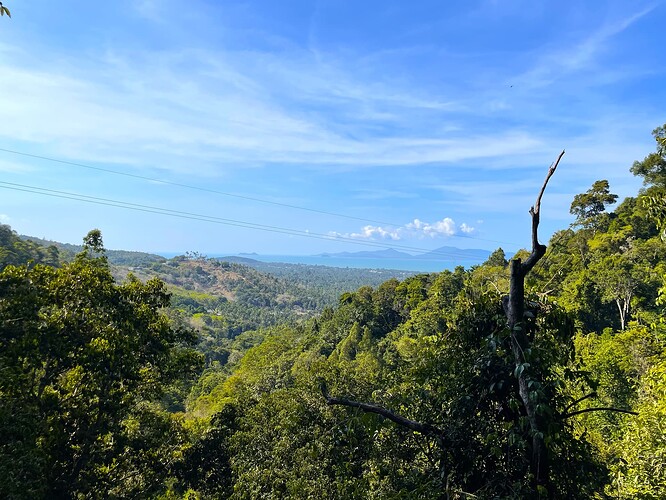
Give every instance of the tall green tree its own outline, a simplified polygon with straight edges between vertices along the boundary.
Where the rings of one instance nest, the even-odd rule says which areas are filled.
[[[638,291],[645,286],[648,282],[657,278],[650,263],[640,258],[639,251],[631,247],[624,252],[601,257],[590,266],[593,281],[597,284],[602,302],[611,302],[616,305],[619,318],[619,325],[621,330],[625,329],[630,318],[632,309]]]
[[[508,261],[505,254],[504,250],[500,247],[493,251],[487,260],[484,265],[496,267],[508,267]]]
[[[648,190],[662,190],[666,188],[666,124],[665,124],[653,130],[652,134],[657,144],[657,150],[644,158],[643,160],[634,162],[631,168],[631,172],[635,175],[642,177],[644,185]]]
[[[576,216],[576,220],[574,224],[581,227],[596,230],[600,229],[604,221],[603,215],[607,206],[615,203],[617,199],[617,195],[610,193],[609,184],[607,180],[597,180],[586,193],[576,195],[573,200],[570,209],[570,213]]]
[[[169,303],[169,296],[162,282],[155,280],[144,283],[132,278],[120,285],[115,283],[103,254],[101,234],[94,230],[84,239],[85,249],[74,262],[57,269],[46,266],[9,266],[0,273],[0,454],[0,488],[8,498],[67,498],[79,496],[104,497],[115,494],[159,488],[169,466],[169,446],[161,447],[162,454],[149,459],[140,452],[156,425],[174,437],[170,450],[178,446],[177,423],[160,411],[157,404],[167,384],[181,377],[194,374],[200,367],[200,356],[187,347],[197,339],[193,331],[174,330],[162,312]]]

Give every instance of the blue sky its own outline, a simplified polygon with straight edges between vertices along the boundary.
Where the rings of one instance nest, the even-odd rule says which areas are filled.
[[[114,2],[6,0],[13,19],[0,18],[0,148],[85,165],[95,169],[0,151],[0,181],[14,187],[29,186],[74,194],[205,216],[206,221],[125,209],[16,190],[0,189],[0,219],[21,233],[76,243],[91,227],[101,228],[107,247],[153,251],[220,253],[309,254],[325,251],[370,250],[363,243],[427,250],[443,246],[512,250],[529,245],[529,211],[550,164],[563,148],[567,151],[542,203],[542,240],[570,224],[569,205],[574,195],[587,190],[596,179],[609,179],[611,190],[622,197],[636,194],[641,183],[628,172],[632,162],[655,150],[650,131],[666,121],[666,55],[661,42],[666,21],[666,2],[587,1],[571,2],[506,0],[454,1],[224,1],[118,0]]]

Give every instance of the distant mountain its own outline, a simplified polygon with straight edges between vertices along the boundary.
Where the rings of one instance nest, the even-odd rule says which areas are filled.
[[[354,258],[388,259],[410,259],[414,257],[411,254],[400,252],[394,249],[390,248],[388,249],[373,251],[346,252],[334,253],[324,253],[316,255],[319,257]]]
[[[470,260],[471,262],[480,264],[487,260],[491,253],[490,251],[481,249],[462,249],[455,247],[447,246],[443,246],[427,253],[416,256],[415,258],[428,260],[465,262],[468,265]]]
[[[413,255],[390,248],[384,250],[334,253],[326,253],[318,254],[317,257],[353,258],[358,259],[366,258],[369,259],[389,259],[426,260],[452,262],[459,262],[467,264],[479,264],[485,261],[490,256],[491,252],[487,250],[479,249],[461,249],[456,247],[444,246],[423,254]]]

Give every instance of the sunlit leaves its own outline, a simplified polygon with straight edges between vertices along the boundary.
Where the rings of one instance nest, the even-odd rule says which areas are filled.
[[[575,224],[581,227],[587,228],[598,229],[602,227],[604,221],[609,219],[603,217],[607,205],[611,205],[617,200],[618,196],[610,192],[608,180],[597,180],[586,193],[578,194],[575,196],[570,208],[570,213],[576,216]]]
[[[114,282],[105,259],[83,253],[73,263],[58,269],[42,266],[31,268],[10,266],[0,273],[0,367],[0,404],[7,412],[0,423],[1,435],[23,440],[23,445],[0,459],[0,481],[8,487],[20,489],[21,462],[15,452],[32,456],[31,468],[24,473],[39,476],[35,486],[47,496],[107,495],[105,488],[121,491],[125,487],[120,479],[129,473],[137,478],[152,474],[166,474],[166,465],[155,471],[134,460],[118,459],[134,453],[135,442],[128,433],[134,428],[128,422],[138,418],[142,436],[159,421],[140,410],[145,400],[157,401],[162,395],[165,385],[182,376],[195,373],[201,362],[200,357],[184,347],[195,339],[192,332],[172,329],[160,310],[168,304],[168,295],[162,282],[152,281],[144,284],[135,279],[119,286]],[[103,254],[100,234],[95,254]],[[154,443],[155,451],[163,445]],[[166,415],[167,426],[172,419]]]
[[[666,134],[666,124],[653,130],[652,134],[657,143],[657,151],[648,155],[641,161],[636,161],[631,168],[631,172],[639,176],[643,177],[645,186],[649,188],[662,188],[666,187],[666,148],[665,144]]]

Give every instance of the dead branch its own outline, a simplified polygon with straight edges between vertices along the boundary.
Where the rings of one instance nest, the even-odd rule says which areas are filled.
[[[598,396],[596,392],[592,392],[576,400],[567,406],[565,410],[566,411],[576,406],[583,401],[589,398]]]
[[[560,154],[557,159],[549,168],[546,178],[538,195],[535,204],[530,211],[530,213],[539,214],[540,210],[540,205],[542,197],[545,191],[547,185],[550,179],[554,173],[561,159],[565,153],[564,149]]]
[[[546,177],[538,195],[534,206],[530,208],[529,212],[532,217],[532,252],[522,265],[521,263],[520,270],[524,278],[527,274],[541,258],[545,254],[546,246],[539,243],[538,238],[538,228],[540,220],[540,208],[541,200],[550,179],[555,172],[565,152],[564,149],[559,155],[556,161],[550,166]]]
[[[634,415],[639,415],[639,413],[637,412],[625,409],[610,407],[596,407],[594,408],[588,408],[579,410],[562,415],[561,418],[563,420],[577,415],[589,412],[600,411],[607,411],[616,412]]]
[[[442,438],[444,434],[442,430],[430,424],[414,421],[397,414],[392,411],[374,404],[359,402],[342,398],[330,397],[326,384],[323,380],[320,384],[321,391],[328,405],[341,405],[360,409],[364,411],[377,414],[413,431],[426,435],[434,435]]]

